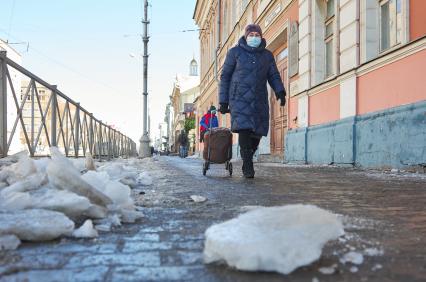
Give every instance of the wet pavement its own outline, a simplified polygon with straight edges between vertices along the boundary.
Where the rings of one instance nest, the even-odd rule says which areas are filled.
[[[153,179],[153,185],[137,187],[133,190],[137,205],[141,207],[146,217],[135,224],[126,224],[109,233],[102,233],[97,239],[75,239],[69,238],[47,243],[24,243],[17,251],[0,252],[0,281],[217,281],[426,281],[426,178],[424,174],[394,173],[375,171],[363,171],[350,168],[295,166],[272,164],[256,164],[256,179],[248,180],[241,177],[240,163],[234,163],[234,177],[229,177],[223,165],[212,165],[205,178],[201,172],[202,161],[197,159],[182,159],[175,157],[162,157],[145,162],[142,169],[147,170]],[[341,215],[347,235],[325,246],[321,259],[310,266],[299,268],[290,275],[262,272],[244,272],[235,270],[223,265],[204,265],[202,259],[204,232],[211,224],[221,222],[236,216],[243,211],[245,206],[276,206],[296,203],[313,204]],[[364,254],[364,262],[359,265],[341,262],[343,255],[351,251]],[[192,194],[207,197],[207,202],[195,203],[189,199]],[[334,264],[334,274],[324,274],[328,268]]]

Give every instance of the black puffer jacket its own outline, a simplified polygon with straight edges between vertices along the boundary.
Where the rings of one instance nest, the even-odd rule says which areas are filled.
[[[269,128],[269,107],[267,87],[267,80],[275,93],[285,92],[284,86],[281,80],[273,55],[269,50],[265,49],[266,42],[263,38],[260,47],[254,48],[248,46],[244,37],[241,37],[236,47],[230,49],[227,54],[221,75],[219,94],[219,103],[228,103],[230,108],[231,116],[231,128],[234,133],[244,129],[252,130],[257,135],[267,136]]]

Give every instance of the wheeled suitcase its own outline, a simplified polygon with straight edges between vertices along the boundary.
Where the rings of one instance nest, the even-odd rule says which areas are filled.
[[[207,160],[214,163],[220,164],[225,163],[232,159],[232,134],[229,128],[213,128],[205,134],[204,139],[204,145],[203,156],[204,160]]]
[[[211,163],[220,164],[225,164],[225,168],[231,176],[233,171],[232,164],[230,161],[232,158],[232,134],[229,128],[211,128],[204,136],[204,143],[203,158],[205,161],[203,165],[203,175],[206,175],[207,170],[209,170]]]

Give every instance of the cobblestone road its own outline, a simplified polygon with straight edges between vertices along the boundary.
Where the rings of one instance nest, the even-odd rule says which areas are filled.
[[[346,168],[290,166],[261,164],[256,165],[257,172],[255,180],[247,180],[241,177],[237,163],[234,168],[235,174],[232,178],[228,177],[222,165],[213,165],[206,178],[201,175],[201,161],[196,159],[182,159],[170,157],[163,157],[143,163],[142,169],[148,170],[154,181],[153,185],[135,188],[134,193],[138,205],[144,207],[145,218],[137,223],[125,225],[110,233],[103,233],[95,240],[68,239],[47,243],[24,243],[18,250],[10,252],[0,252],[0,281],[171,281],[317,281],[398,281],[426,281],[426,177],[422,175],[362,171]],[[240,213],[243,207],[249,205],[275,206],[295,203],[314,204],[342,215],[347,235],[340,240],[327,245],[320,260],[312,265],[301,268],[286,276],[273,273],[260,272],[254,273],[237,271],[222,265],[203,265],[202,258],[204,231],[212,224],[229,219]],[[352,249],[365,255],[364,263],[356,266],[339,262],[342,255]],[[189,199],[189,195],[200,195],[209,198],[206,203],[194,203]],[[323,274],[318,269],[337,264],[336,273],[329,275]],[[367,255],[369,250],[378,250],[379,254]]]

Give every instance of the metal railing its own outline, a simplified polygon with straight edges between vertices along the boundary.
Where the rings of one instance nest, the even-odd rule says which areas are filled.
[[[100,159],[108,159],[116,157],[128,157],[137,156],[136,143],[117,130],[97,119],[77,103],[57,89],[56,85],[51,85],[8,58],[5,51],[0,51],[0,158],[7,156],[12,142],[13,138],[19,138],[21,144],[26,146],[31,156],[46,155],[49,146],[56,146],[67,156],[77,157],[84,156],[89,152],[94,157]],[[19,86],[20,100],[10,71],[28,78],[29,82],[27,86],[21,86],[21,80],[18,80]],[[10,121],[8,129],[8,110],[10,115],[11,111],[16,111],[16,117],[12,127]],[[8,109],[8,88],[15,106]],[[22,131],[16,135],[18,127]],[[47,92],[42,95],[40,91]]]

